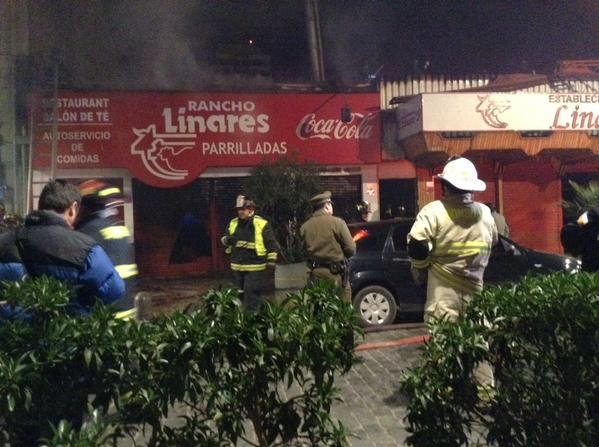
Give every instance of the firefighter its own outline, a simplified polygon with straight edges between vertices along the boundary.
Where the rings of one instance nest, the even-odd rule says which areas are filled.
[[[360,201],[356,206],[356,208],[361,218],[357,221],[360,222],[368,222],[370,219],[371,212],[370,207],[370,205],[368,201]]]
[[[104,249],[92,238],[72,230],[80,209],[81,196],[77,186],[61,180],[52,180],[44,186],[39,198],[38,210],[31,212],[27,217],[24,226],[17,230],[10,231],[0,236],[0,289],[4,280],[19,281],[28,276],[32,277],[49,276],[68,283],[73,287],[72,312],[79,315],[87,315],[95,303],[99,300],[105,304],[112,304],[121,299],[125,291],[125,285]]]
[[[310,199],[314,211],[311,217],[301,226],[300,230],[309,258],[310,280],[327,279],[331,280],[344,289],[344,299],[351,303],[351,289],[349,283],[349,268],[348,259],[356,253],[356,245],[345,222],[340,218],[333,216],[333,207],[330,191],[326,191],[315,196]]]
[[[113,304],[119,311],[116,318],[135,318],[135,310],[134,295],[136,291],[136,285],[138,274],[138,269],[135,259],[134,245],[132,236],[128,229],[119,218],[118,208],[124,206],[124,199],[120,189],[101,180],[87,180],[78,186],[82,197],[80,213],[75,228],[76,230],[93,238],[105,251],[114,263],[116,269],[126,285],[126,292],[123,298]]]
[[[255,214],[257,206],[248,196],[240,195],[236,199],[235,207],[238,216],[230,221],[226,233],[221,239],[221,243],[226,247],[225,252],[231,256],[230,266],[236,283],[243,295],[244,307],[250,311],[255,311],[260,308],[264,300],[262,293],[267,282],[266,272],[267,268],[274,269],[277,258],[279,247],[270,224],[267,220]]]
[[[473,200],[473,192],[483,192],[486,188],[485,183],[479,179],[474,165],[467,158],[458,158],[447,162],[442,173],[437,176],[441,182],[444,194],[442,199],[431,202],[421,209],[408,235],[408,253],[410,257],[415,280],[420,283],[427,282],[427,299],[425,307],[425,321],[433,317],[456,320],[470,300],[475,292],[482,290],[484,271],[488,263],[492,246],[498,242],[497,229],[490,210],[487,206]]]
[[[412,265],[412,272],[417,283],[426,284],[427,296],[425,307],[425,321],[429,322],[432,318],[456,321],[463,312],[474,294],[482,289],[484,271],[488,263],[492,247],[498,240],[497,228],[490,210],[486,205],[474,201],[472,193],[485,191],[487,185],[479,178],[474,164],[466,158],[456,158],[449,161],[437,178],[441,181],[444,197],[428,204],[421,209],[408,235],[408,252]],[[483,397],[494,385],[492,369],[487,363],[480,363],[475,370],[475,376]]]

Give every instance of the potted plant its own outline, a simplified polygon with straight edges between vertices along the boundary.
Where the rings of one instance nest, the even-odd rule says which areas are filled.
[[[570,180],[568,183],[572,189],[573,194],[572,195],[571,200],[563,200],[562,204],[564,211],[566,223],[574,221],[584,212],[598,205],[599,203],[599,182],[591,181],[585,185]]]
[[[273,163],[266,162],[254,168],[246,183],[246,190],[259,207],[259,214],[269,220],[280,246],[280,261],[275,271],[275,288],[291,288],[302,287],[307,277],[306,266],[306,253],[299,231],[301,226],[311,215],[312,209],[309,199],[321,190],[317,166],[309,163],[301,163],[294,157],[284,157]]]

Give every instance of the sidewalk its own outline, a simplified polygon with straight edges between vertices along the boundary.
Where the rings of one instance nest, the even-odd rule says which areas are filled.
[[[336,383],[340,390],[344,402],[335,404],[332,409],[333,416],[341,421],[354,435],[349,440],[351,447],[389,447],[404,446],[407,435],[405,420],[407,403],[398,391],[401,373],[419,361],[423,335],[427,334],[426,328],[419,324],[395,325],[389,330],[367,333],[357,349],[358,363],[345,375],[338,378]],[[147,280],[141,282],[141,289],[148,292],[152,297],[154,312],[160,312],[184,308],[189,305],[197,304],[201,296],[211,288],[230,285],[230,278],[195,278],[191,279]],[[284,294],[290,291],[280,291],[278,295]]]
[[[358,352],[359,362],[348,373],[337,380],[344,402],[333,406],[332,414],[341,421],[355,435],[349,439],[351,447],[381,447],[404,446],[407,434],[405,421],[407,402],[399,392],[399,382],[403,371],[417,363],[420,357],[419,345],[391,348],[382,348]],[[409,331],[398,330],[386,335],[396,339],[424,335],[426,329],[413,329]],[[366,335],[366,341],[370,341],[370,335]]]
[[[210,289],[222,287],[233,287],[232,278],[227,276],[221,276],[217,277],[182,278],[166,279],[140,279],[138,285],[138,290],[143,291],[151,296],[153,313],[158,313],[176,310],[181,310],[190,305],[198,304],[202,296]],[[295,292],[295,289],[287,289],[283,290],[276,290],[266,293],[278,301],[284,298],[288,293]]]
[[[151,296],[153,313],[158,313],[173,310],[181,310],[190,305],[197,304],[202,296],[209,290],[223,286],[231,285],[231,279],[227,277],[201,277],[197,278],[152,279],[148,278],[140,279],[138,285],[138,290],[145,292]]]

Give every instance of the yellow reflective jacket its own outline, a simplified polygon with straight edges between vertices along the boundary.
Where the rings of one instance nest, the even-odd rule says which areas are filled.
[[[429,269],[437,277],[453,287],[466,292],[475,292],[481,290],[483,286],[483,275],[489,259],[492,247],[498,240],[497,228],[490,210],[487,206],[480,203],[474,202],[468,204],[456,203],[445,199],[431,202],[420,210],[408,235],[408,240],[413,239],[426,242],[429,248],[429,256],[423,260],[411,259],[413,268],[420,269]]]
[[[225,252],[231,255],[231,269],[239,271],[260,271],[265,269],[267,262],[276,262],[277,258],[278,245],[276,241],[270,225],[267,220],[257,215],[255,215],[247,221],[242,221],[237,218],[232,219],[229,224],[227,234],[221,240],[226,247]]]

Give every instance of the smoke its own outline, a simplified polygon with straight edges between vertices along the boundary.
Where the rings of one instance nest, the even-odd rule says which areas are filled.
[[[450,2],[390,0],[320,0],[321,16],[325,38],[323,45],[329,68],[346,86],[361,81],[365,71],[373,72],[384,63],[383,73],[391,80],[409,74],[420,74],[424,72],[440,74],[512,73],[527,69],[550,70],[558,59],[594,59],[599,49],[599,28],[595,25],[599,19],[599,9],[596,1],[588,0],[547,0],[541,8],[535,1],[509,2],[475,2],[464,0],[455,0]]]
[[[69,77],[76,88],[139,90],[178,90],[227,89],[267,90],[274,88],[274,83],[310,82],[309,52],[303,0],[252,1],[248,0],[207,0],[196,2],[181,0],[133,0],[125,1],[89,0],[85,2],[70,0],[38,0],[30,4],[37,18],[31,28],[47,30],[35,37],[43,53],[49,54],[52,46],[59,47],[66,72],[61,75]],[[379,43],[387,36],[393,36],[393,2],[368,2],[321,0],[319,4],[327,80],[341,89],[362,82],[382,64],[388,54],[387,48]],[[223,66],[217,55],[227,51],[227,46],[244,45],[251,37],[256,43],[256,51],[270,63],[272,76],[268,71],[249,76]]]
[[[323,38],[323,51],[325,55],[325,70],[330,81],[342,88],[349,88],[355,85],[367,82],[368,75],[375,73],[380,66],[384,64],[390,52],[385,42],[393,36],[397,46],[401,46],[403,42],[397,38],[397,30],[395,26],[396,7],[390,2],[358,2],[354,1],[340,2],[330,0],[320,2],[320,16]]]
[[[191,26],[190,19],[194,14],[196,7],[194,2],[168,2],[157,0],[148,0],[140,2],[123,2],[109,12],[108,22],[114,37],[104,41],[113,46],[121,77],[119,84],[123,87],[169,89],[188,89],[204,85],[210,77],[210,67],[197,58],[188,35]],[[204,34],[198,33],[198,38]]]
[[[97,0],[82,2],[67,0],[42,0],[33,3],[32,30],[38,26],[47,30],[45,36],[39,36],[37,45],[41,54],[50,54],[53,46],[60,49],[63,80],[67,76],[75,88],[138,90],[181,90],[226,89],[243,86],[259,89],[272,86],[272,78],[264,75],[244,76],[233,72],[224,74],[215,62],[215,56],[219,47],[219,42],[225,35],[216,17],[222,16],[216,9],[222,9],[222,2],[194,2],[182,0],[151,0],[116,2]]]
[[[55,63],[49,55],[57,47],[61,56],[61,76],[74,87],[133,90],[273,90],[275,83],[306,82],[310,80],[309,54],[303,0],[86,0],[38,0],[27,3],[31,13],[30,28],[32,53]],[[523,2],[518,7],[500,2],[455,1],[451,2],[383,0],[319,0],[322,43],[327,81],[339,91],[365,84],[369,76],[378,72],[391,79],[420,70],[444,74],[518,71],[522,60],[530,61],[531,68],[563,58],[592,58],[598,49],[599,29],[593,25],[599,18],[599,9],[590,7],[592,0],[577,0],[565,3],[557,0],[547,0],[550,7],[540,8],[533,2]],[[253,71],[256,75],[236,72],[234,64],[243,64],[243,57],[264,60],[265,69]],[[242,48],[236,53],[235,46],[247,45],[250,39],[255,43],[253,48]]]

